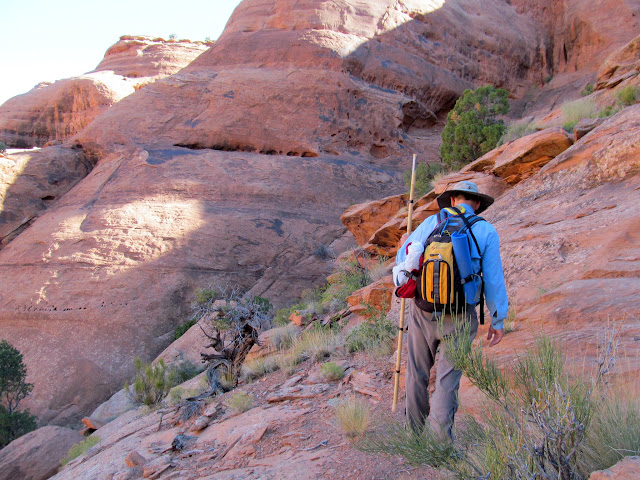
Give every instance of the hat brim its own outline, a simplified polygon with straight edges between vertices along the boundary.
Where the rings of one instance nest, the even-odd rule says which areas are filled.
[[[491,205],[494,203],[494,198],[489,195],[461,190],[449,190],[444,192],[437,197],[438,206],[442,209],[443,208],[451,207],[451,198],[454,194],[459,193],[476,197],[480,200],[480,205],[475,213],[479,214],[487,209]]]

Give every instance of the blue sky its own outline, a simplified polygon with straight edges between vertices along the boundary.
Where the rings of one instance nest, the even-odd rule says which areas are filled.
[[[179,2],[172,0],[112,0],[105,2],[85,0],[0,0],[0,17],[2,21],[2,38],[0,45],[0,54],[3,70],[0,80],[0,104],[13,96],[24,93],[41,81],[51,81],[78,75],[94,69],[101,60],[106,50],[123,35],[149,35],[166,38],[173,33],[178,37],[193,40],[216,39],[222,31],[228,19],[240,0],[190,0]]]

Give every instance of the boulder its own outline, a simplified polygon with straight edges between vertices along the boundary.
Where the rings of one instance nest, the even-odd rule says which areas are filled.
[[[492,173],[501,178],[510,185],[516,184],[533,175],[551,160],[571,146],[573,142],[567,133],[561,128],[550,128],[526,136],[509,143],[495,160]]]
[[[595,119],[583,119],[579,121],[574,128],[574,142],[577,141],[584,136],[603,123],[606,120],[603,118],[599,118]]]
[[[373,233],[386,223],[389,217],[394,216],[399,209],[407,202],[407,195],[396,195],[379,200],[351,206],[341,215],[340,220],[354,236],[359,245],[362,246],[368,242]]]
[[[94,422],[98,422],[103,425],[111,421],[124,413],[125,413],[138,407],[133,401],[132,396],[125,389],[121,389],[114,394],[105,402],[100,405],[93,411],[89,417]]]
[[[44,480],[54,475],[58,470],[61,461],[67,454],[70,448],[75,444],[85,439],[78,431],[62,427],[52,426],[45,426],[27,434],[15,440],[0,451],[0,480]]]
[[[394,287],[391,276],[388,276],[354,292],[346,299],[348,304],[351,306],[350,309],[353,313],[366,314],[367,305],[381,312],[386,312],[389,310]]]
[[[640,456],[626,456],[615,465],[608,469],[594,472],[589,476],[589,480],[634,480],[640,477]]]
[[[597,81],[595,87],[596,90],[607,88],[611,88],[621,82],[625,79],[637,75],[640,71],[640,36],[638,36],[609,55],[600,68],[597,75]]]

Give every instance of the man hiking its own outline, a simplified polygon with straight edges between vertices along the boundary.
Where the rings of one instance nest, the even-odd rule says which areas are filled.
[[[471,339],[477,335],[478,323],[475,305],[484,297],[491,316],[491,322],[487,337],[490,347],[499,343],[503,336],[503,323],[508,311],[508,302],[499,247],[499,239],[496,229],[477,215],[490,206],[495,200],[488,195],[479,193],[477,185],[469,181],[463,181],[456,184],[453,189],[444,192],[437,199],[441,212],[429,217],[406,239],[397,254],[394,270],[394,283],[402,289],[412,270],[418,282],[416,298],[408,305],[408,356],[406,372],[406,411],[411,426],[416,433],[420,433],[426,421],[442,440],[453,439],[452,430],[455,414],[458,408],[457,396],[462,372],[454,369],[446,356],[441,353],[437,369],[435,392],[430,402],[428,391],[430,371],[434,363],[437,350],[443,338],[455,332],[457,318],[465,318],[469,322]],[[419,272],[424,272],[417,259],[426,245],[431,245],[439,232],[449,236],[449,226],[458,222],[462,227],[460,232],[467,234],[472,272],[461,282],[460,275],[456,272],[458,285],[470,281],[464,296],[459,294],[455,303],[461,302],[464,309],[438,309],[435,302],[443,301],[431,299],[431,309],[421,297],[436,290],[449,288],[446,279],[443,285],[441,276],[447,274],[440,269],[435,273],[436,280],[429,286],[415,275]],[[429,249],[421,255],[442,259],[439,254],[431,254]],[[455,251],[458,268],[461,263]],[[440,299],[441,291],[435,298]]]

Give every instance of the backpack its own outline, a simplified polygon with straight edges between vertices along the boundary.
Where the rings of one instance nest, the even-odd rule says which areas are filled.
[[[483,300],[484,284],[479,274],[472,274],[462,279],[454,251],[452,236],[456,231],[458,236],[464,235],[464,240],[468,248],[468,235],[470,235],[480,252],[479,246],[471,230],[471,226],[484,219],[476,215],[471,215],[467,218],[463,215],[464,211],[454,207],[444,209],[437,215],[437,225],[427,239],[419,270],[413,272],[413,276],[416,281],[415,303],[417,307],[427,312],[456,313],[463,313],[467,307],[464,290],[464,284],[478,278],[481,282],[481,324],[484,324],[484,304]]]

